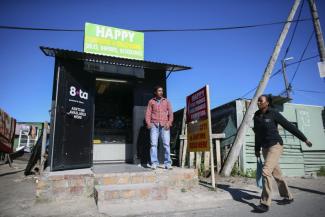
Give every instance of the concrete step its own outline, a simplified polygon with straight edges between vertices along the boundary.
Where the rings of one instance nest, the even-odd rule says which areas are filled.
[[[56,200],[60,201],[63,199],[68,199],[78,197],[82,197],[87,198],[92,196],[94,187],[94,176],[93,172],[89,169],[78,169],[76,170],[71,170],[51,172],[45,172],[40,176],[37,177],[36,184],[36,201],[40,202],[45,201],[56,201]]]
[[[114,185],[131,184],[150,183],[156,183],[157,181],[156,176],[152,173],[148,172],[144,172],[130,173],[127,172],[123,173],[117,173],[99,174],[95,174],[95,184],[98,185]]]
[[[104,185],[96,185],[94,189],[94,197],[99,211],[104,210],[105,204],[128,202],[136,201],[157,200],[166,200],[168,196],[168,188],[163,185],[155,183],[141,183],[139,184],[126,184]]]
[[[117,173],[99,174],[95,174],[95,185],[107,186],[116,185],[140,184],[147,183],[156,183],[164,185],[172,188],[174,187],[179,188],[190,189],[198,184],[198,179],[197,170],[193,169],[174,168],[173,170],[167,170],[159,168],[159,169],[153,171],[139,172],[132,173],[132,172]]]

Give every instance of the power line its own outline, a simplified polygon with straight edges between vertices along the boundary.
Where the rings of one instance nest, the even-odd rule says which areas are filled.
[[[296,32],[297,27],[299,22],[296,22],[294,27],[292,35],[286,50],[285,53],[283,60],[284,59],[286,58],[291,46],[293,40]],[[298,15],[297,20],[299,20],[301,15],[304,4],[305,1],[303,0],[301,5],[300,8]]]
[[[243,29],[260,27],[267,26],[278,25],[288,23],[286,22],[288,21],[277,21],[279,22],[274,22],[258,24],[247,25],[233,26],[223,27],[203,28],[181,29],[149,29],[135,30],[133,31],[146,32],[187,32],[208,31],[223,31],[228,30]],[[15,30],[36,31],[44,31],[65,32],[82,32],[85,30],[81,29],[73,29],[51,28],[42,28],[30,27],[16,26],[12,26],[0,25],[0,29]],[[304,19],[300,19],[289,21],[288,22],[294,23],[302,22],[311,20],[311,18],[308,18]]]
[[[294,91],[304,92],[313,93],[321,94],[325,94],[325,92],[324,91],[310,90],[303,90],[299,89]]]
[[[300,60],[302,60],[308,47],[309,47],[309,45],[314,34],[314,30],[313,30],[304,49],[300,57]],[[300,67],[300,63],[302,62],[299,62],[297,66],[293,76],[289,84],[290,85],[291,85]]]
[[[313,55],[315,56],[308,57],[295,62],[293,62],[289,64],[287,64],[287,67],[297,64],[301,64],[299,63],[303,62],[319,57],[319,55]],[[243,98],[244,98],[252,92],[257,89],[257,86],[247,92],[242,96],[240,97]],[[278,69],[270,78],[272,78],[281,72],[282,69]]]
[[[315,56],[308,57],[298,61],[286,64],[286,67],[297,64],[301,62],[307,61],[311,59],[313,59],[319,57],[319,55],[313,55]],[[276,72],[271,75],[271,79],[272,78],[281,72],[282,72],[282,69],[278,69]]]

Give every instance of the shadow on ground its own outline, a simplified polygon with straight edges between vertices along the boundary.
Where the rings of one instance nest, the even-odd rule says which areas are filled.
[[[252,213],[255,209],[256,211],[256,205],[252,202],[248,202],[251,200],[255,199],[259,199],[260,197],[253,194],[259,193],[257,191],[253,191],[244,189],[236,188],[231,187],[230,185],[218,184],[217,187],[225,191],[229,192],[232,197],[235,201],[243,203],[248,205],[252,207],[253,208]]]
[[[287,186],[290,188],[296,189],[302,191],[315,194],[321,195],[325,195],[325,193],[323,192],[311,189],[304,188],[300,187],[292,186]]]

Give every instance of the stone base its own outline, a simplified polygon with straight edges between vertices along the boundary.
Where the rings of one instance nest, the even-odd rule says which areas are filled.
[[[99,212],[105,212],[105,204],[118,203],[122,203],[126,201],[165,200],[168,198],[168,192],[175,190],[180,190],[185,192],[198,185],[198,177],[197,170],[193,169],[184,169],[175,167],[173,170],[166,170],[160,168],[156,170],[149,170],[138,172],[104,173],[95,173],[90,169],[71,170],[55,172],[46,172],[37,180],[36,201],[48,201],[68,199],[73,199],[77,197],[94,197],[96,203],[98,208]]]
[[[49,201],[67,199],[74,199],[70,197],[89,197],[93,196],[94,188],[94,175],[91,169],[79,169],[77,170],[70,170],[54,172],[44,172],[42,176],[37,179],[36,192],[36,201],[40,202],[45,201]]]

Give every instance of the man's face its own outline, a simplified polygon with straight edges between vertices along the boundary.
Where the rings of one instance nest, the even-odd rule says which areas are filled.
[[[155,92],[156,97],[160,97],[159,98],[163,97],[163,88],[158,88]]]

